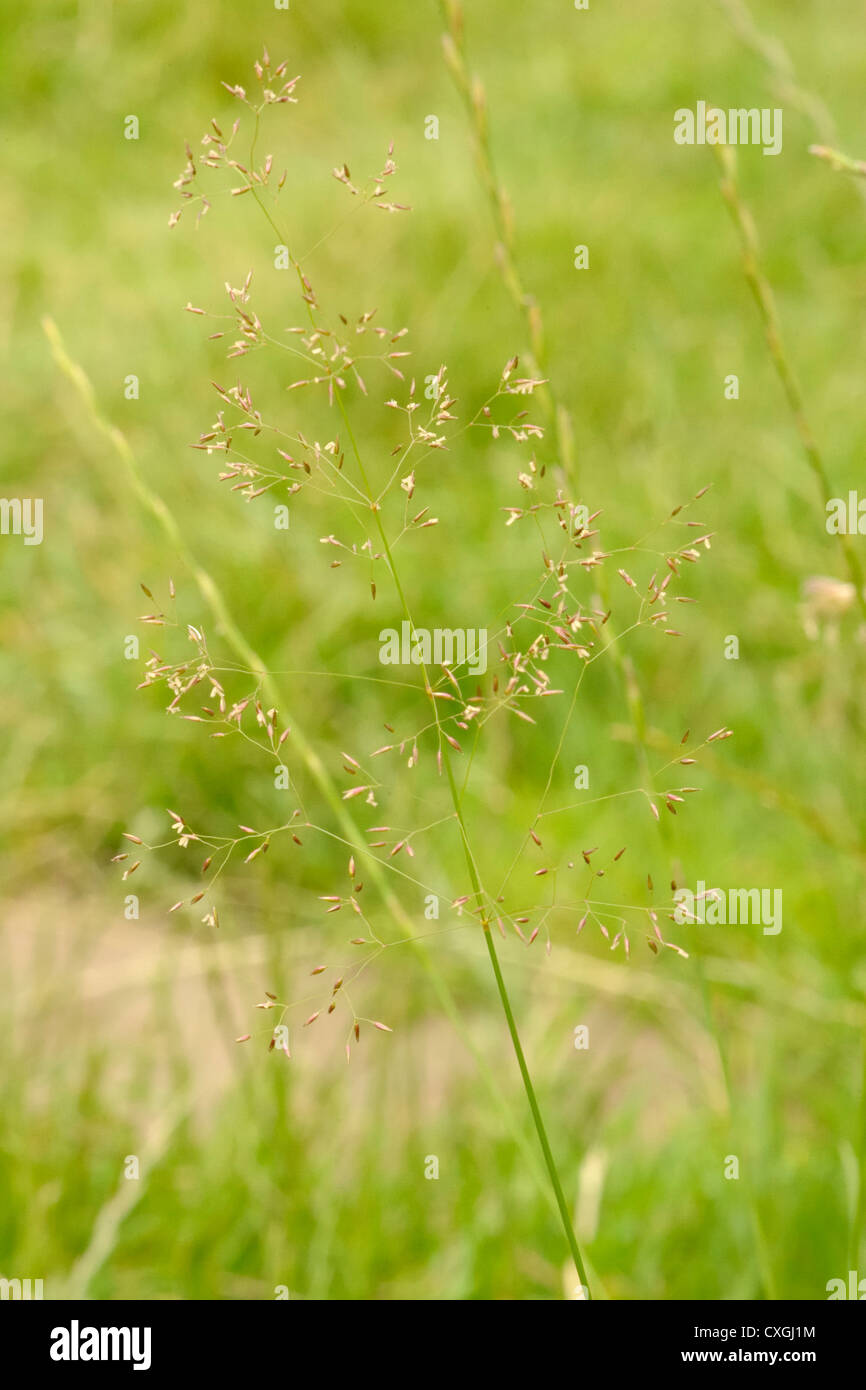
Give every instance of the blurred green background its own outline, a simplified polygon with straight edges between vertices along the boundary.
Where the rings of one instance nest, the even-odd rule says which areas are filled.
[[[44,1279],[46,1297],[221,1298],[433,1299],[571,1297],[576,1280],[538,1171],[528,1113],[482,942],[446,901],[470,890],[453,827],[420,839],[410,869],[444,894],[440,922],[424,921],[424,892],[401,879],[392,886],[427,945],[386,951],[357,986],[356,1008],[396,1030],[365,1035],[346,1067],[343,1018],[292,1031],[293,1061],[266,1052],[256,1005],[266,989],[293,1000],[309,994],[309,969],[351,963],[346,914],[323,915],[319,894],[346,892],[346,850],[326,836],[288,844],[221,880],[218,934],[193,910],[165,912],[197,880],[180,851],[147,857],[127,889],[114,865],[122,831],[167,840],[166,806],[217,835],[277,822],[286,804],[255,750],[171,718],[123,649],[128,633],[180,661],[189,644],[136,621],[175,581],[180,620],[203,626],[216,656],[232,660],[186,567],[132,490],[121,461],[53,361],[40,321],[49,314],[197,558],[209,569],[337,786],[347,786],[340,751],[362,759],[388,735],[423,723],[416,697],[375,684],[378,630],[401,620],[381,567],[372,604],[368,565],[332,570],[319,538],[345,526],[323,497],[305,491],[281,533],[266,499],[248,506],[217,483],[214,461],[188,447],[215,417],[214,381],[239,375],[187,302],[225,313],[224,287],[254,270],[254,308],[278,327],[301,322],[294,280],[273,269],[274,235],[246,197],[220,202],[196,230],[189,213],[169,232],[184,144],[239,113],[220,81],[248,85],[263,44],[301,78],[298,106],[276,108],[258,146],[289,170],[281,213],[326,310],[407,327],[418,380],[446,363],[459,410],[478,408],[510,354],[526,352],[526,323],[504,287],[469,123],[442,56],[443,17],[436,3],[185,3],[56,2],[3,12],[0,63],[5,200],[0,245],[5,436],[0,493],[45,498],[44,544],[0,537],[2,1013],[0,1032],[0,1275]],[[533,868],[592,847],[629,850],[611,879],[617,900],[646,903],[646,880],[783,888],[784,930],[679,928],[690,958],[650,954],[637,931],[629,964],[594,932],[552,914],[550,955],[511,936],[500,950],[533,1075],[599,1296],[620,1299],[818,1297],[859,1258],[857,1205],[864,1154],[864,651],[853,611],[813,641],[803,632],[800,586],[814,574],[847,579],[768,354],[710,151],[673,144],[672,112],[697,102],[784,109],[784,153],[739,150],[737,165],[812,426],[839,496],[861,481],[866,209],[856,186],[807,154],[816,139],[865,157],[863,3],[759,0],[750,5],[643,0],[577,12],[569,0],[510,6],[472,0],[466,18],[466,61],[485,85],[497,172],[513,203],[516,262],[544,318],[547,374],[572,416],[578,500],[602,509],[602,543],[627,547],[709,483],[695,513],[716,538],[685,589],[701,603],[676,612],[680,641],[641,631],[626,644],[645,707],[652,767],[725,724],[736,732],[688,773],[703,789],[659,835],[640,795],[602,801],[554,820],[524,882],[541,899]],[[400,546],[407,587],[429,626],[494,626],[508,603],[531,595],[541,569],[537,534],[502,524],[528,451],[470,435],[426,467],[416,498],[441,524]],[[566,712],[552,700],[536,728],[499,718],[484,733],[464,805],[486,880],[502,880],[537,806]],[[571,766],[589,765],[593,799],[643,783],[622,677],[603,659],[584,680],[550,798],[574,803]],[[389,767],[383,822],[407,828],[447,814],[427,743],[419,770]],[[340,428],[319,402],[281,392],[281,364],[263,356],[248,369],[273,415],[323,441]],[[352,207],[331,168],[377,173],[393,138],[400,217]],[[357,415],[360,442],[384,477],[400,425],[380,404],[400,386],[378,375]],[[332,813],[294,762],[317,823],[336,829]],[[451,992],[460,1026],[449,1020],[425,959]],[[590,269],[573,269],[574,245],[590,247]],[[140,919],[125,920],[124,897],[139,894]],[[372,900],[384,938],[401,934]],[[139,116],[140,139],[123,138],[126,115]],[[740,400],[723,396],[728,373],[740,377]],[[740,660],[724,660],[727,635],[739,636]],[[587,1052],[572,1045],[578,1024],[591,1029]],[[123,398],[127,375],[139,376],[140,399]],[[124,1178],[126,1156],[140,1157],[140,1179]],[[439,140],[424,139],[427,115],[439,116]]]

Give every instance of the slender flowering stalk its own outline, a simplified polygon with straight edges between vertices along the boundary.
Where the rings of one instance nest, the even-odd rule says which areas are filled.
[[[712,149],[721,168],[721,192],[740,237],[744,273],[764,327],[766,341],[774,367],[781,383],[808,464],[814,476],[825,507],[836,494],[828,476],[824,461],[806,416],[802,393],[784,343],[773,293],[761,266],[757,231],[751,214],[742,199],[737,181],[735,155],[730,147],[716,144]],[[866,600],[861,564],[851,537],[845,532],[840,532],[839,537],[850,579],[862,612],[866,617]]]
[[[295,808],[268,824],[239,824],[229,835],[191,822],[180,810],[169,809],[170,837],[157,846],[128,831],[114,860],[125,878],[142,870],[144,853],[169,847],[203,856],[194,891],[185,890],[168,912],[194,906],[207,928],[220,929],[216,891],[231,862],[255,874],[277,841],[295,855],[315,836],[322,851],[339,850],[347,879],[318,894],[324,914],[350,913],[354,959],[315,964],[303,996],[286,999],[269,990],[257,1005],[267,1026],[238,1035],[241,1047],[262,1037],[269,1053],[292,1060],[287,1020],[297,1014],[299,1030],[323,1028],[331,1016],[347,1019],[346,1059],[363,1036],[391,1036],[392,1024],[357,1007],[365,972],[387,952],[408,943],[420,954],[448,1013],[459,1026],[456,1006],[428,960],[397,888],[451,898],[452,911],[482,935],[544,1164],[519,1131],[515,1136],[545,1180],[585,1297],[593,1296],[531,1075],[493,934],[510,928],[528,950],[542,933],[549,953],[552,923],[594,924],[610,950],[630,954],[630,934],[641,931],[652,954],[688,954],[663,935],[655,907],[622,901],[594,886],[621,861],[627,846],[581,849],[578,864],[542,841],[540,824],[574,808],[549,806],[553,780],[584,679],[598,658],[611,653],[624,678],[642,754],[644,785],[616,794],[644,798],[653,817],[683,812],[696,786],[655,786],[646,751],[646,723],[633,671],[622,649],[629,633],[640,629],[676,640],[672,604],[694,602],[682,589],[691,567],[710,549],[711,534],[679,506],[633,545],[604,550],[591,508],[568,495],[561,474],[534,456],[546,434],[530,409],[537,392],[548,424],[561,434],[567,417],[540,371],[541,321],[518,284],[505,202],[491,173],[491,193],[505,243],[503,266],[535,336],[528,372],[512,356],[477,408],[458,406],[444,366],[427,381],[426,406],[406,374],[406,328],[387,329],[372,310],[330,321],[276,209],[287,176],[257,152],[263,116],[269,107],[295,104],[298,81],[264,55],[255,65],[258,99],[239,85],[223,84],[254,120],[248,152],[238,150],[239,118],[226,130],[215,119],[175,185],[181,205],[169,218],[172,226],[194,209],[199,223],[213,205],[200,176],[228,176],[216,197],[249,198],[279,238],[275,269],[290,269],[302,304],[302,323],[276,329],[257,312],[250,271],[239,285],[225,284],[229,311],[221,315],[188,303],[187,312],[212,319],[228,360],[278,354],[293,414],[288,420],[261,404],[254,369],[230,385],[213,381],[220,405],[193,447],[219,466],[219,481],[246,504],[283,497],[327,509],[329,533],[318,537],[332,568],[363,566],[375,602],[380,571],[391,580],[404,634],[380,632],[380,662],[414,667],[413,680],[361,677],[390,688],[419,723],[399,731],[386,721],[391,741],[370,751],[341,746],[343,789],[286,705],[282,685],[243,635],[213,577],[190,553],[177,520],[140,471],[125,438],[100,416],[89,381],[66,354],[54,325],[45,325],[58,361],[124,465],[132,487],[189,569],[232,662],[219,664],[206,623],[180,620],[172,581],[164,609],[151,588],[141,586],[152,607],[140,621],[166,634],[168,651],[151,651],[139,689],[164,688],[168,712],[218,739],[234,740],[272,764],[275,788],[291,793]],[[482,434],[491,453],[519,454],[513,504],[503,508],[506,538],[515,526],[539,538],[541,560],[478,651],[462,632],[420,629],[397,553],[408,534],[421,546],[441,523],[421,497],[432,468],[446,469],[469,430]],[[549,699],[567,695],[568,709],[535,817],[495,895],[486,886],[467,801],[471,773],[491,720],[510,730],[536,724]],[[331,171],[355,206],[395,215],[409,210],[390,194],[396,165],[391,144],[380,173],[358,181],[345,163]],[[383,401],[388,423],[361,447],[353,413],[381,372],[398,393]],[[468,881],[460,894],[434,880],[443,870],[427,839],[443,826],[456,833]],[[408,801],[432,811],[405,823],[396,788],[377,769],[400,758],[415,784]],[[419,789],[416,768],[433,751],[436,775]],[[295,423],[295,401],[312,397],[309,426]],[[472,98],[489,164],[482,96]],[[730,737],[722,726],[693,749]],[[610,615],[623,606],[629,618],[615,630]],[[174,643],[183,636],[194,652],[174,655]],[[361,827],[362,809],[372,810],[376,825]],[[468,742],[472,748],[461,777],[456,770]],[[401,435],[387,459],[380,444]],[[388,918],[402,935],[387,939]],[[487,674],[488,644],[496,667]]]
[[[442,41],[444,57],[459,95],[465,107],[474,136],[477,162],[497,236],[496,259],[506,289],[525,322],[529,344],[526,360],[530,370],[541,378],[547,375],[544,327],[540,306],[524,284],[515,254],[513,214],[508,194],[497,175],[490,133],[486,94],[481,81],[470,76],[465,51],[462,0],[438,0],[447,29]],[[553,388],[546,383],[538,392],[538,399],[546,415],[555,440],[557,460],[564,474],[573,483],[577,479],[571,416],[563,402],[557,400]]]
[[[766,64],[779,98],[786,106],[800,111],[810,119],[823,140],[832,144],[836,138],[836,128],[832,115],[823,101],[813,92],[803,87],[799,81],[794,64],[785,46],[777,36],[764,34],[758,28],[744,0],[716,0],[720,7],[727,15],[733,28],[743,42]]]

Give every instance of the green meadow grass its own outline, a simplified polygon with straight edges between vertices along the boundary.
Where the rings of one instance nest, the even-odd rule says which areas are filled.
[[[423,948],[457,1001],[455,1030],[418,953],[401,946],[365,976],[364,1013],[396,1029],[364,1038],[346,1067],[340,1027],[303,1033],[291,1062],[231,1041],[254,1026],[263,989],[296,998],[311,967],[345,953],[345,918],[324,918],[317,895],[335,890],[334,854],[316,840],[295,855],[283,846],[225,883],[219,942],[194,912],[165,914],[191,881],[179,856],[148,858],[128,891],[110,861],[124,831],[165,839],[167,806],[222,834],[273,815],[274,795],[253,753],[214,744],[166,712],[122,650],[127,633],[169,647],[136,621],[174,578],[180,616],[221,644],[192,579],[130,489],[121,464],[54,363],[40,322],[48,314],[196,555],[217,578],[241,630],[268,665],[278,676],[300,723],[326,749],[373,749],[390,710],[377,684],[376,633],[401,617],[381,583],[374,612],[361,572],[328,570],[319,540],[334,524],[315,500],[287,536],[216,483],[215,461],[189,448],[215,416],[212,386],[236,375],[185,303],[224,312],[223,282],[239,285],[250,268],[269,313],[296,323],[297,305],[273,271],[272,234],[240,197],[168,232],[185,142],[236,113],[221,80],[246,82],[263,43],[301,77],[299,106],[278,109],[277,163],[288,165],[286,215],[323,303],[351,318],[376,305],[385,325],[407,326],[419,379],[445,364],[460,403],[482,400],[510,353],[526,353],[525,323],[503,286],[465,114],[441,56],[439,6],[295,0],[288,15],[268,6],[58,3],[0,20],[0,106],[8,203],[0,232],[5,437],[0,492],[45,498],[44,544],[0,538],[0,777],[3,997],[0,1033],[0,1275],[46,1279],[46,1297],[139,1298],[298,1298],[563,1298],[574,1286],[484,950],[466,918],[424,923],[422,894],[406,900],[419,928],[442,927]],[[739,150],[738,174],[811,424],[838,495],[860,486],[866,426],[861,408],[866,207],[854,183],[807,154],[827,133],[823,108],[800,100],[730,23],[734,6],[653,0],[579,13],[565,0],[516,7],[475,0],[466,23],[470,65],[485,83],[497,170],[514,206],[516,260],[543,313],[550,383],[572,413],[579,498],[602,513],[605,545],[627,547],[709,483],[695,513],[714,533],[712,550],[693,571],[676,643],[640,632],[630,645],[656,765],[723,724],[735,730],[694,771],[702,790],[668,827],[664,845],[640,797],[605,800],[550,824],[551,851],[628,845],[616,887],[641,902],[647,872],[663,887],[673,857],[686,881],[783,888],[784,931],[686,926],[675,936],[692,954],[651,956],[638,932],[628,965],[595,934],[560,925],[551,950],[503,942],[503,968],[596,1296],[618,1299],[817,1297],[866,1253],[852,1238],[863,1130],[864,647],[848,614],[835,644],[805,638],[799,607],[805,578],[847,578],[767,350],[710,150],[673,144],[673,110],[696,103],[784,108],[784,153]],[[426,613],[476,627],[533,587],[539,560],[534,535],[502,524],[523,460],[468,438],[422,497],[449,525],[435,543],[412,541],[401,561]],[[756,28],[784,44],[801,88],[828,109],[840,150],[866,158],[860,5],[752,0]],[[554,711],[534,730],[491,724],[488,756],[466,806],[487,875],[500,878],[534,811],[561,725]],[[582,687],[554,804],[575,801],[569,768],[589,764],[594,799],[639,786],[641,776],[624,690],[611,661],[600,661]],[[366,209],[316,245],[351,209],[332,167],[375,173],[395,140],[395,196],[414,210],[393,219]],[[457,837],[439,831],[429,842],[439,882],[469,892]],[[282,410],[279,372],[265,359],[256,377]],[[124,893],[141,894],[141,920],[124,921]],[[127,1155],[142,1157],[138,1182],[123,1178]],[[574,1050],[576,1025],[590,1026],[590,1050]],[[128,113],[142,123],[138,142],[122,138]],[[572,268],[579,243],[590,246],[590,270]],[[740,400],[724,400],[727,374],[740,376]],[[140,399],[123,399],[127,374],[140,377]],[[440,117],[440,140],[423,139],[429,113]],[[740,660],[723,659],[727,635],[739,636]],[[739,1156],[740,1181],[724,1179],[727,1156]],[[410,787],[393,812],[412,820]]]

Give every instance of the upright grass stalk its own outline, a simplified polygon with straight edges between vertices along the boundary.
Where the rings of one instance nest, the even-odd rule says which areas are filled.
[[[524,286],[514,250],[514,224],[509,198],[497,175],[491,139],[485,90],[480,80],[470,78],[464,47],[462,0],[439,0],[439,7],[448,30],[443,37],[443,52],[457,91],[466,109],[475,142],[477,162],[497,236],[496,257],[502,278],[510,296],[525,322],[529,348],[524,357],[532,374],[544,378],[547,373],[545,338],[542,314],[535,298]],[[575,483],[576,476],[571,419],[569,412],[562,402],[557,401],[552,388],[545,384],[537,392],[557,445],[557,460],[566,478]]]
[[[445,59],[470,120],[474,138],[477,160],[499,241],[497,257],[504,284],[526,322],[532,355],[539,371],[544,370],[544,337],[542,313],[536,299],[525,290],[514,252],[513,227],[507,195],[496,174],[491,143],[485,91],[479,79],[470,77],[465,51],[462,0],[439,0],[439,7],[448,31],[442,38]],[[624,652],[610,621],[601,630],[621,683],[645,791],[649,794],[653,788],[645,705],[633,665]],[[735,1109],[729,1063],[723,1037],[716,1023],[711,994],[699,955],[695,958],[695,967],[702,999],[706,1025],[717,1049],[729,1117],[733,1128]],[[556,396],[555,388],[549,384],[539,396],[556,431],[560,462],[566,474],[574,479],[575,471],[572,427],[569,412]],[[744,1185],[758,1264],[767,1297],[775,1297],[775,1287],[768,1246],[753,1186],[747,1181]],[[671,833],[667,821],[655,820],[666,856],[671,857]],[[607,573],[598,571],[598,581],[604,604],[609,608]]]
[[[830,110],[820,97],[800,84],[793,61],[784,45],[778,37],[764,34],[757,27],[745,0],[717,0],[740,38],[766,65],[781,101],[804,115],[811,121],[822,144],[810,147],[811,152],[827,158],[829,162],[840,161],[834,166],[852,173],[862,173],[866,166],[856,167],[861,162],[849,160],[835,150],[838,139],[836,123]],[[866,204],[866,185],[860,184],[856,190]]]
[[[866,1221],[866,1030],[864,1030],[862,1045],[862,1058],[860,1092],[855,1150],[857,1160],[856,1169],[856,1191],[849,1234],[848,1269],[858,1269],[864,1228]],[[854,177],[861,196],[866,195],[866,184],[862,183],[866,175],[866,161],[854,159],[835,149],[812,145],[809,152],[829,164],[834,171],[845,173]]]
[[[778,376],[809,466],[825,506],[836,495],[805,413],[803,397],[783,340],[773,291],[761,267],[758,237],[754,220],[740,193],[736,175],[736,159],[728,146],[714,146],[713,150],[721,169],[721,191],[739,236],[745,277],[760,316],[772,362]],[[866,1208],[866,1037],[864,1033],[863,1063],[856,1142],[857,1164],[857,1189],[849,1237],[849,1258],[856,1259],[861,1241]],[[860,561],[849,534],[842,531],[839,538],[850,580],[861,611],[866,617],[866,598]],[[832,150],[814,146],[811,151],[838,169],[861,176],[865,167]]]
[[[720,189],[740,238],[744,275],[758,310],[772,362],[783,389],[807,461],[825,506],[836,494],[831,484],[822,456],[806,416],[803,396],[783,340],[773,291],[761,267],[758,237],[754,220],[740,193],[737,181],[735,156],[729,146],[713,145],[713,150],[721,170]],[[839,532],[839,538],[850,579],[862,612],[866,616],[863,574],[858,555],[847,532]]]

